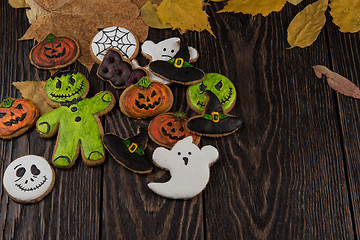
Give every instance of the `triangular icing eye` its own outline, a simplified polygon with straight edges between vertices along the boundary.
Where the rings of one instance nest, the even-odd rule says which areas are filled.
[[[55,47],[57,48],[61,47],[61,43],[60,43]]]
[[[51,48],[45,47],[43,48],[46,50],[51,50]]]
[[[139,93],[138,94],[138,98],[140,98],[138,99],[145,98],[143,94]]]
[[[153,90],[151,96],[152,97],[156,96],[157,95],[155,90]]]
[[[60,80],[58,80],[56,84],[56,88],[61,89],[62,84]]]
[[[7,113],[1,113],[0,111],[0,118],[4,117],[6,114]]]
[[[17,105],[15,108],[18,109],[23,109],[23,108],[22,104]]]
[[[215,86],[215,88],[219,91],[220,91],[223,85],[221,79],[220,82],[218,82]]]
[[[202,82],[199,87],[199,89],[201,92],[202,93],[206,90],[207,86],[203,84],[205,83]]]
[[[69,78],[69,83],[72,85],[76,84],[75,83],[75,79],[72,77]]]

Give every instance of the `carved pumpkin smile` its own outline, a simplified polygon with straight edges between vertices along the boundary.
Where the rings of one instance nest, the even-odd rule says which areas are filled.
[[[12,119],[6,122],[4,122],[4,125],[9,126],[13,125],[14,124],[19,124],[17,123],[21,122],[26,118],[27,114],[28,113],[23,113],[21,117],[17,117],[14,119]]]
[[[65,55],[66,54],[66,50],[64,47],[63,50],[60,52],[59,53],[56,49],[46,48],[45,46],[45,48],[48,52],[49,50],[51,54],[47,54],[46,52],[44,53],[46,57],[47,57],[51,59],[55,58],[59,58]],[[60,46],[62,45],[60,44],[59,44]],[[56,53],[58,54],[55,54]]]
[[[152,104],[147,104],[149,105],[143,104],[139,104],[141,103],[137,100],[135,100],[135,105],[140,109],[144,109],[146,110],[153,109],[161,103],[161,98],[159,97],[157,101],[156,101]]]
[[[185,136],[185,134],[184,134],[180,136],[174,136],[167,132],[164,128],[163,126],[161,129],[163,134],[167,137],[168,137],[172,140],[177,140],[175,141],[182,140]]]

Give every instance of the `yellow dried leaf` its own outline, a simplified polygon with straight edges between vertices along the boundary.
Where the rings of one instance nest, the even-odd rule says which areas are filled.
[[[39,5],[36,1],[32,0],[25,0],[26,4],[31,8],[26,10],[26,14],[30,24],[31,24],[38,18],[42,16],[47,14],[48,12]]]
[[[13,82],[13,84],[21,93],[23,97],[24,98],[30,100],[36,105],[39,110],[41,115],[42,115],[52,110],[53,110],[53,108],[47,104],[46,100],[45,99],[45,89],[46,81],[24,81],[22,82]]]
[[[309,46],[315,41],[326,21],[325,12],[327,8],[328,4],[328,0],[318,0],[318,1],[305,7],[302,11],[297,14],[291,22],[287,30],[287,40],[291,47],[299,47],[303,48]]]
[[[340,29],[341,32],[348,32],[352,33],[360,31],[360,4],[359,0],[331,0],[330,6],[331,10],[330,13],[333,19],[333,23],[337,25]]]
[[[9,0],[8,3],[14,8],[23,8],[28,7],[25,1],[26,0]]]
[[[163,0],[163,2],[159,5],[158,10],[158,15],[161,21],[166,24],[170,24],[173,29],[178,29],[182,32],[185,32],[189,30],[194,31],[201,31],[206,30],[214,35],[211,29],[206,12],[203,9],[203,0]]]
[[[159,18],[157,11],[158,5],[154,4],[153,4],[149,1],[143,5],[140,10],[142,19],[145,23],[146,24],[151,27],[160,29],[171,28],[171,25],[169,24],[164,24]]]
[[[296,5],[303,1],[304,0],[287,0],[288,2],[294,5]]]
[[[148,2],[150,0],[132,0],[130,1],[138,6],[138,8],[141,8],[144,4]],[[163,1],[161,0],[151,0],[150,2],[153,4],[157,4],[157,5],[161,3]]]
[[[258,1],[250,0],[229,0],[227,5],[221,10],[218,12],[233,12],[237,13],[241,12],[241,13],[254,15],[261,14],[266,17],[269,14],[274,11],[276,12],[281,10],[285,4],[287,0],[256,0]]]

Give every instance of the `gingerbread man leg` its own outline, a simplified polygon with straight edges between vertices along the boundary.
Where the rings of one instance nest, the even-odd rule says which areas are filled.
[[[82,154],[85,164],[90,165],[96,165],[102,163],[105,159],[105,153],[103,145],[99,131],[93,130],[95,131],[90,131],[88,132],[88,136],[84,137],[81,139],[82,149]]]
[[[64,134],[64,135],[60,134],[57,145],[54,150],[53,159],[53,164],[58,167],[68,167],[74,164],[75,159],[77,158],[77,154],[78,152],[77,150],[79,142],[79,139],[75,138],[70,138]]]

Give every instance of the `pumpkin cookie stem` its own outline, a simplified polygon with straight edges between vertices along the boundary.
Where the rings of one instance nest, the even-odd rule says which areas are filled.
[[[56,36],[54,34],[50,33],[51,34],[48,34],[46,38],[43,40],[46,41],[53,42],[55,40]]]
[[[14,101],[15,100],[13,100],[9,98],[5,98],[2,102],[0,106],[0,107],[7,108],[11,107]]]
[[[153,83],[146,77],[144,77],[136,84],[145,88],[148,88],[151,83]]]

